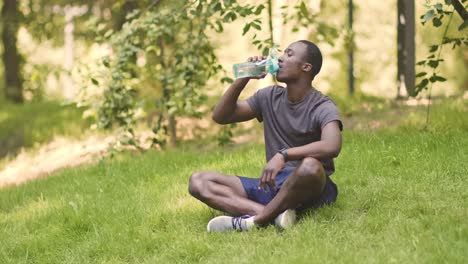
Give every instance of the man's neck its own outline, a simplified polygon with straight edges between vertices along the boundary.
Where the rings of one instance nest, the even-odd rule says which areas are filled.
[[[313,89],[310,82],[299,82],[295,83],[288,83],[286,87],[287,89],[287,93],[288,101],[293,103],[301,101],[307,96],[309,92]]]

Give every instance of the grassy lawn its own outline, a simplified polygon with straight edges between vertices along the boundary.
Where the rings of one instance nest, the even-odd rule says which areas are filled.
[[[334,205],[310,212],[302,217],[297,225],[289,230],[281,232],[272,227],[247,233],[211,234],[206,233],[206,224],[212,217],[222,213],[208,208],[189,196],[186,186],[191,172],[202,169],[215,170],[230,174],[258,176],[265,162],[262,145],[241,146],[229,150],[218,148],[200,153],[189,146],[161,153],[152,151],[142,155],[124,154],[112,160],[104,160],[93,166],[64,170],[51,177],[20,186],[0,190],[0,263],[177,263],[192,262],[215,263],[363,263],[465,263],[468,258],[468,118],[466,114],[466,103],[433,109],[432,129],[418,130],[423,111],[419,117],[407,112],[406,121],[396,128],[384,128],[344,132],[344,143],[342,153],[336,161],[337,172],[332,176],[339,188],[339,197]]]
[[[21,105],[4,102],[1,102],[0,113],[0,158],[8,154],[12,154],[23,147],[28,148],[51,140],[55,135],[72,136],[78,136],[82,134],[83,129],[89,127],[88,123],[82,119],[80,110],[73,106],[69,105],[63,105],[57,102],[49,101],[45,102],[38,102],[26,103]]]

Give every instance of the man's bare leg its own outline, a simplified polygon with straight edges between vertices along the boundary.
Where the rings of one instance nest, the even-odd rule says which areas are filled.
[[[254,222],[261,225],[269,223],[275,219],[279,214],[288,209],[294,209],[303,202],[319,198],[325,186],[326,181],[324,169],[321,163],[316,159],[309,157],[303,159],[302,163],[298,166],[291,176],[284,182],[280,190],[273,200],[264,207],[262,211],[255,216]]]
[[[245,191],[239,178],[234,176],[224,175],[216,172],[206,171],[192,173],[189,183],[189,193],[193,196],[209,206],[215,209],[232,214],[233,216],[252,215],[256,215],[263,211],[264,207],[263,205],[248,199]]]

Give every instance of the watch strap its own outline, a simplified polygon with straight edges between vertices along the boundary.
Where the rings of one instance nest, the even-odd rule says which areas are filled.
[[[286,148],[283,148],[278,151],[281,155],[283,155],[285,161],[289,160],[288,159],[288,155],[287,150]]]

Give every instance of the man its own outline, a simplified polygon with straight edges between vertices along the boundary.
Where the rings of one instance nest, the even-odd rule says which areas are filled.
[[[334,202],[338,194],[336,185],[331,181],[330,176],[334,171],[333,158],[337,157],[341,148],[341,135],[342,125],[337,108],[331,100],[312,87],[312,81],[319,72],[322,64],[322,54],[316,45],[306,40],[301,40],[291,44],[279,59],[279,69],[276,77],[278,81],[286,84],[286,88],[275,85],[259,90],[251,97],[244,101],[238,101],[238,97],[251,78],[236,79],[225,93],[215,108],[212,116],[214,121],[220,124],[226,124],[245,121],[255,118],[264,123],[264,129],[267,163],[259,179],[231,176],[209,171],[195,172],[190,178],[189,193],[212,208],[226,212],[233,216],[219,216],[212,219],[207,226],[208,232],[235,231],[246,231],[254,227],[274,222],[279,228],[288,228],[296,222],[296,210],[315,208]],[[257,61],[263,58],[253,57],[248,61]]]

